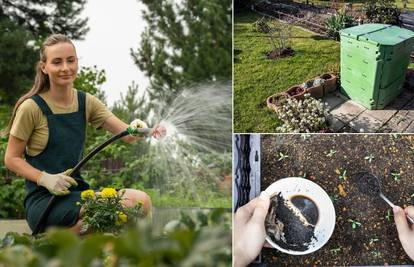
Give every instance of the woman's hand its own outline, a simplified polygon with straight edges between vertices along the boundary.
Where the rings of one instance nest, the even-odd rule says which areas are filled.
[[[42,172],[42,173],[37,182],[37,184],[46,188],[51,194],[56,195],[65,195],[70,193],[69,188],[72,186],[77,186],[77,182],[71,177],[67,175],[69,170],[64,172],[56,174],[50,174],[46,172]]]
[[[234,217],[234,264],[235,267],[242,267],[246,266],[255,259],[260,252],[265,242],[265,237],[266,235],[264,222],[267,214],[270,203],[269,195],[263,191],[258,198],[253,199],[248,203],[238,209]]]
[[[157,139],[161,139],[161,138],[165,137],[167,132],[165,127],[159,124],[157,124],[152,128],[151,135],[151,136]]]
[[[414,260],[414,225],[409,225],[407,221],[406,214],[407,214],[413,218],[414,216],[414,206],[408,206],[403,210],[401,207],[395,206],[393,210],[394,214],[394,218],[398,233],[400,241],[404,250],[411,259]]]

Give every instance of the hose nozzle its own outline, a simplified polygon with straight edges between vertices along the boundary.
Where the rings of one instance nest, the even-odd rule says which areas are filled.
[[[151,133],[152,129],[150,128],[135,128],[130,126],[130,127],[127,128],[127,132],[131,135],[133,136],[140,135],[149,135]]]

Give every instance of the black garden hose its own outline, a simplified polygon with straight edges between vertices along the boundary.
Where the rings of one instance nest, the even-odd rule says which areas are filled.
[[[150,133],[151,129],[149,128],[140,128],[136,129],[128,128],[128,129],[112,137],[94,149],[77,164],[71,171],[70,176],[74,173],[78,172],[82,166],[92,158],[96,154],[104,148],[115,141],[121,138],[130,134],[134,134],[138,133],[142,134],[146,134]],[[53,195],[50,199],[46,207],[41,214],[40,218],[34,229],[32,235],[36,235],[44,231],[46,226],[46,220],[58,196]]]

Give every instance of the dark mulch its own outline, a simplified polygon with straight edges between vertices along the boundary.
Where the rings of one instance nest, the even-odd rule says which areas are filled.
[[[262,252],[263,260],[269,266],[308,266],[312,265],[325,266],[369,265],[401,265],[413,263],[406,255],[399,241],[391,209],[383,200],[378,197],[362,193],[353,178],[356,173],[363,171],[371,172],[380,178],[382,192],[394,203],[401,206],[414,205],[414,135],[348,135],[327,134],[323,135],[262,135],[261,190],[265,189],[276,180],[287,177],[305,177],[320,185],[332,197],[336,212],[336,223],[334,233],[326,245],[316,252],[303,256],[292,256],[273,249],[264,248]],[[352,228],[352,224],[349,220],[360,222],[361,226]],[[279,161],[279,152],[290,156]]]

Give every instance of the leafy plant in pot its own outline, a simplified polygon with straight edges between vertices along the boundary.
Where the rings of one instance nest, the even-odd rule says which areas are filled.
[[[306,89],[308,93],[310,93],[312,97],[318,98],[322,98],[324,95],[324,89],[323,84],[324,86],[324,80],[317,77],[319,78],[317,78],[310,80],[309,80],[302,84],[302,87]]]

